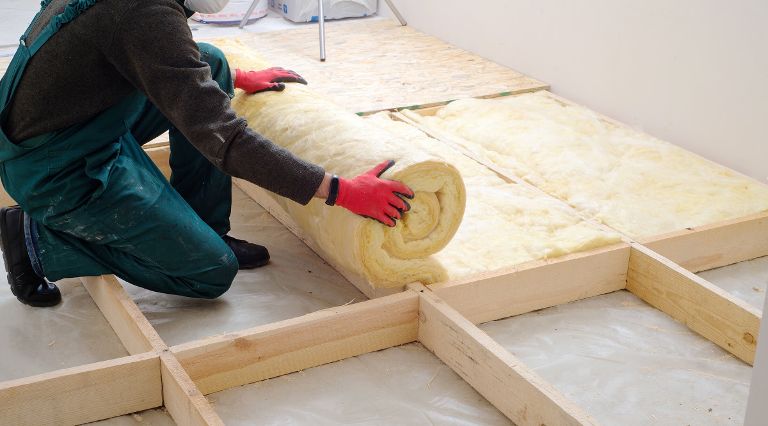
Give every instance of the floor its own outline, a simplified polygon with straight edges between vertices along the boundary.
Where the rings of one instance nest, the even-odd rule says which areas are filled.
[[[367,425],[436,425],[469,426],[473,425],[504,426],[512,424],[509,420],[450,369],[420,344],[413,343],[356,357],[304,371],[212,394],[208,398],[226,425],[333,425],[344,424]],[[155,409],[94,423],[103,426],[139,426],[148,425],[169,426],[175,424],[163,409]]]
[[[699,273],[698,275],[746,302],[753,307],[759,310],[763,310],[768,286],[768,256],[736,264]]]
[[[345,424],[368,425],[510,425],[510,421],[435,356],[417,342],[368,354],[277,378],[216,393],[208,396],[214,407],[227,425],[332,425]]]
[[[482,325],[484,330],[605,424],[741,424],[751,368],[624,291],[612,294]],[[252,424],[258,419],[259,424],[329,424],[341,421],[363,424],[508,424],[507,420],[423,347],[415,343],[357,357],[329,365],[214,394],[209,397],[227,424]],[[365,297],[260,208],[235,189],[234,235],[265,243],[270,248],[274,261],[267,268],[241,273],[231,291],[217,301],[203,301],[153,294],[127,284],[127,289],[162,336],[171,345],[211,335],[292,317],[327,307],[360,301]],[[3,344],[0,359],[0,381],[127,355],[120,343],[78,280],[61,281],[64,303],[53,309],[33,309],[17,303],[2,279],[0,286],[0,340]],[[699,274],[761,309],[768,281],[768,257]],[[36,11],[39,3],[29,0],[4,0],[0,6],[0,56],[12,54],[17,38]],[[100,422],[109,425],[173,424],[162,408]],[[271,13],[245,29],[246,33],[301,27]],[[196,39],[226,36],[241,32],[236,28],[191,24]],[[637,414],[639,407],[654,407],[653,413]]]
[[[0,261],[0,339],[2,343],[0,349],[0,381],[15,379],[56,370],[120,357],[129,355],[87,292],[77,279],[61,281],[59,285],[64,296],[63,301],[59,306],[47,309],[35,309],[19,303],[11,293],[5,277],[4,267]]]

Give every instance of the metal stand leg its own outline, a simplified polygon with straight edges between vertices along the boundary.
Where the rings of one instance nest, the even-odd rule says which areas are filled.
[[[323,0],[318,0],[318,16],[319,30],[320,52],[320,59],[323,63],[326,59],[325,26]],[[402,26],[408,25],[404,18],[391,0],[385,0],[389,8],[395,15]],[[259,0],[255,0],[254,4]],[[250,14],[251,10],[249,10],[249,16]]]
[[[393,0],[385,0],[387,4],[390,9],[394,14],[402,26],[406,26],[408,24],[407,23],[401,14],[392,1]]]
[[[318,16],[319,28],[320,50],[320,59],[323,63],[326,59],[325,44],[325,36],[324,15],[323,0],[318,0]]]
[[[255,8],[259,2],[259,0],[253,0],[253,1],[239,25],[240,30],[241,29],[245,28],[244,27],[247,23]]]

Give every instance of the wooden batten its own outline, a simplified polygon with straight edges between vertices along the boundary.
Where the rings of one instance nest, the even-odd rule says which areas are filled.
[[[648,303],[686,325],[691,329],[748,363],[753,364],[761,317],[761,313],[747,304],[648,248],[634,243],[631,248],[627,281],[627,289]]]
[[[166,352],[161,355],[161,370],[163,385],[163,399],[165,407],[177,425],[194,426],[224,426],[223,422],[205,397],[198,389],[173,354]]]
[[[170,147],[167,140],[159,139],[155,142],[151,142],[145,145],[144,146],[144,150],[150,158],[160,170],[162,172],[166,179],[170,180],[171,171],[169,162],[170,158]]]
[[[158,334],[114,275],[105,275],[96,277],[82,277],[81,281],[128,352],[132,355],[150,351],[161,351],[168,348]]]
[[[429,287],[434,293],[471,321],[477,324],[533,311],[623,289],[626,285],[627,268],[630,250],[626,243],[619,244],[564,256],[556,259],[531,262],[459,281],[434,284]]]
[[[207,394],[282,375],[363,354],[415,341],[417,334],[418,295],[414,292],[403,292],[395,295],[351,305],[323,310],[300,317],[230,334],[223,335],[175,346],[171,349],[203,394]]]
[[[768,211],[758,214],[649,238],[639,240],[642,244],[692,272],[697,272],[757,258],[768,255]]]
[[[159,356],[153,352],[100,362],[6,382],[0,383],[0,424],[9,425],[72,425],[85,423],[158,407],[163,404]]]
[[[592,418],[542,378],[437,296],[420,285],[412,285],[411,289],[418,290],[420,295],[419,322],[419,341],[459,375],[505,415],[518,425],[580,425],[597,424]]]
[[[0,186],[0,207],[5,207],[12,206],[18,204],[5,190],[2,186],[1,184]]]

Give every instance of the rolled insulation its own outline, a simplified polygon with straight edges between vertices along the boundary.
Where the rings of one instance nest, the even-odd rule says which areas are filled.
[[[488,168],[465,156],[459,154],[451,158],[451,163],[460,171],[466,187],[467,195],[466,211],[462,222],[456,234],[447,247],[434,256],[446,269],[451,280],[462,280],[492,271],[516,266],[527,262],[554,258],[572,253],[584,251],[620,242],[620,235],[583,220],[560,201],[527,186],[506,181]],[[402,122],[392,120],[387,113],[379,113],[365,118],[371,123],[403,139],[426,146],[430,146],[437,152],[452,151],[442,142],[429,137],[416,128]]]
[[[415,198],[409,201],[412,208],[393,229],[374,221],[357,216],[340,207],[327,207],[322,200],[314,199],[305,207],[276,195],[276,200],[319,250],[320,254],[344,272],[362,276],[375,287],[396,287],[412,282],[432,283],[445,280],[448,276],[442,265],[431,256],[444,248],[457,231],[465,210],[465,188],[459,172],[446,159],[411,141],[404,140],[370,124],[355,114],[344,110],[307,87],[299,84],[288,84],[283,92],[268,92],[251,95],[238,92],[232,102],[235,111],[247,119],[250,128],[306,160],[320,165],[330,172],[349,178],[362,174],[384,160],[394,159],[397,163],[381,177],[402,181],[415,191]],[[232,68],[259,69],[271,66],[238,41],[222,40],[214,43],[224,51]]]

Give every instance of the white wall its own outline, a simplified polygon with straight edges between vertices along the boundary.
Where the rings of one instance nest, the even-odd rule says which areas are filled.
[[[554,92],[763,181],[768,177],[768,0],[723,1],[709,0],[640,0],[628,1],[594,0],[486,0],[481,2],[450,0],[393,0],[412,27],[549,83]],[[383,10],[387,4],[380,0]]]

